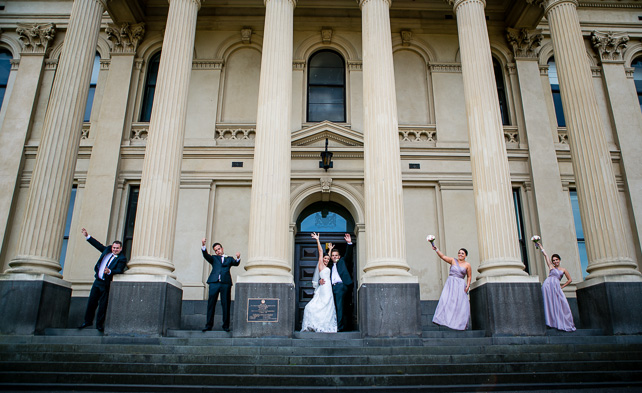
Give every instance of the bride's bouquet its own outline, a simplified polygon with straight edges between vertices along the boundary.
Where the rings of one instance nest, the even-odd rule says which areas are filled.
[[[535,244],[536,248],[539,248],[540,246],[541,237],[537,235],[534,235],[531,239]]]
[[[436,239],[434,235],[428,235],[426,239],[429,243],[430,242],[433,247],[434,247],[434,243],[435,239]]]

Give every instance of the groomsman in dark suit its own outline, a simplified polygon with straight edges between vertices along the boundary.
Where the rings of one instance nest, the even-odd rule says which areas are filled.
[[[90,292],[83,324],[79,325],[79,330],[92,325],[97,306],[98,310],[96,317],[96,329],[103,333],[109,294],[110,285],[113,279],[113,275],[123,273],[126,267],[127,260],[124,254],[122,254],[122,243],[119,241],[115,241],[109,246],[105,246],[97,240],[90,236],[84,227],[81,231],[89,243],[98,250],[101,254],[94,268],[95,274],[95,279]]]
[[[345,299],[350,285],[354,284],[347,267],[345,263],[352,263],[353,257],[353,248],[350,234],[345,234],[344,238],[347,242],[346,255],[342,258],[338,249],[333,249],[331,253],[332,266],[331,267],[331,281],[337,316],[338,331],[345,331],[347,324],[347,316],[345,310]],[[318,280],[323,286],[324,279]]]
[[[230,320],[231,291],[232,281],[230,270],[231,266],[238,266],[240,263],[240,253],[236,252],[236,258],[231,257],[224,254],[223,248],[220,243],[214,243],[212,247],[214,255],[207,254],[206,239],[202,239],[202,253],[205,260],[212,265],[212,270],[207,280],[209,287],[209,293],[206,324],[202,332],[212,330],[216,305],[220,293],[223,316],[222,314],[223,323],[222,327],[224,331],[229,332]]]

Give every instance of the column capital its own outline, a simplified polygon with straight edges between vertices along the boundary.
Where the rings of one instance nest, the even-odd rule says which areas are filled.
[[[601,32],[594,30],[591,34],[591,43],[599,55],[602,63],[609,62],[623,62],[623,58],[622,56],[630,37],[625,33]]]
[[[360,8],[361,8],[367,3],[372,0],[356,0]],[[378,1],[382,1],[388,4],[388,7],[391,7],[392,0],[380,0]]]
[[[45,54],[50,43],[53,39],[56,32],[54,23],[44,24],[38,24],[18,23],[16,31],[19,36],[19,39],[22,45],[22,54]]]
[[[458,7],[464,3],[469,3],[474,2],[481,3],[485,9],[486,5],[486,0],[445,0],[445,2],[452,6],[454,11],[456,11]]]
[[[579,4],[578,0],[526,0],[527,3],[533,5],[541,7],[545,9],[545,14],[549,13],[549,10],[557,6],[567,3],[572,3],[576,8]]]
[[[139,43],[142,39],[145,33],[145,23],[139,23],[131,25],[126,22],[119,26],[112,24],[105,28],[105,32],[107,35],[110,42],[111,50],[112,53],[125,53],[134,54],[136,51]]]
[[[506,28],[506,37],[513,49],[513,54],[515,58],[523,58],[536,59],[538,54],[540,45],[543,38],[542,31],[537,29],[533,30],[526,29]]]
[[[289,1],[291,4],[292,2],[293,7],[296,7],[297,3],[298,0],[286,0]],[[264,0],[264,5],[268,5],[266,4],[270,1],[274,1],[272,0]]]

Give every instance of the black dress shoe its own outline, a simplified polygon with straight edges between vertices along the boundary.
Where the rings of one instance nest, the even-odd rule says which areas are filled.
[[[99,332],[103,333],[104,331],[104,327],[98,327],[96,328]]]
[[[212,329],[212,327],[207,327],[207,326],[201,330],[203,331],[201,332],[211,331]]]
[[[224,328],[222,329],[226,332],[230,332],[230,329],[228,328]]]
[[[83,329],[87,327],[89,327],[92,325],[87,323],[83,322],[85,323],[83,323],[77,328],[79,329]]]

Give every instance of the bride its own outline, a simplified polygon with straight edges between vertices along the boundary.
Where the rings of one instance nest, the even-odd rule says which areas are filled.
[[[324,255],[322,247],[317,233],[312,233],[311,237],[317,240],[319,258],[316,271],[313,279],[315,284],[318,283],[317,272],[319,277],[324,279],[324,284],[316,287],[313,298],[305,307],[301,331],[320,332],[330,333],[337,332],[337,320],[330,277],[330,268],[327,266],[330,260],[329,254]],[[331,253],[333,247],[331,243],[329,253]]]

